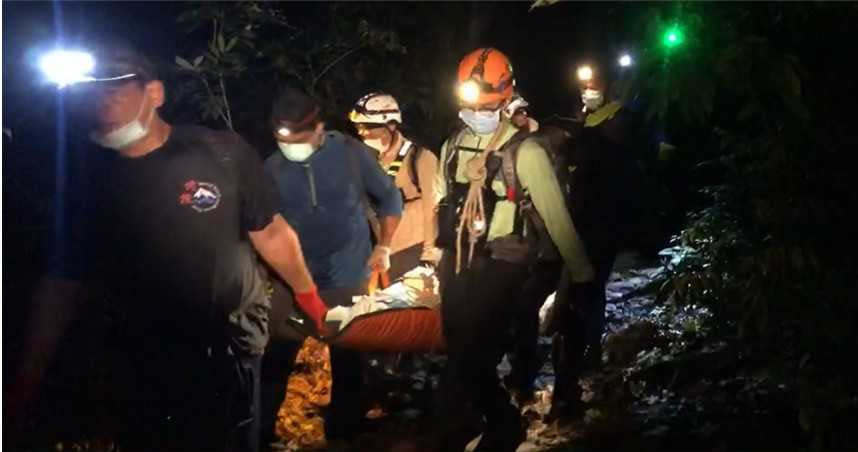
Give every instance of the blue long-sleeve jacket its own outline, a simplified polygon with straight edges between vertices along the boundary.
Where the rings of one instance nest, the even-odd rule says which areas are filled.
[[[297,232],[307,264],[318,287],[322,289],[355,287],[365,280],[369,273],[366,263],[371,253],[370,228],[364,208],[364,196],[367,196],[378,217],[401,216],[402,202],[400,194],[393,182],[383,171],[364,144],[353,138],[334,131],[328,131],[321,147],[304,162],[290,162],[278,150],[265,161],[265,168],[275,181],[281,198],[281,214]]]

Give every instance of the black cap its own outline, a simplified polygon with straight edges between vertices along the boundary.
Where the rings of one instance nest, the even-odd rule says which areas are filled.
[[[95,61],[95,68],[92,75],[99,81],[104,80],[112,80],[126,78],[133,78],[145,82],[159,79],[154,66],[150,60],[127,43],[114,41],[99,46],[92,50]]]

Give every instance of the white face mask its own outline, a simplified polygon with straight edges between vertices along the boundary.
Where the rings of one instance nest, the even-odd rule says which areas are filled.
[[[462,109],[459,113],[460,119],[471,129],[478,134],[487,134],[494,133],[498,128],[500,121],[500,109],[490,111],[480,110],[476,111],[471,109]]]
[[[315,150],[313,146],[309,143],[286,143],[278,141],[278,146],[286,159],[295,162],[305,162]]]
[[[145,126],[138,118],[143,112],[146,101],[145,91],[140,107],[135,119],[119,128],[103,135],[94,132],[90,135],[90,139],[99,145],[106,148],[117,150],[122,150],[142,139],[149,133],[149,127],[154,116],[155,109],[153,108],[147,120]]]
[[[383,152],[387,150],[387,146],[383,145],[383,144],[381,139],[367,139],[363,140],[364,144],[380,152]]]
[[[588,111],[594,111],[601,107],[603,103],[604,99],[601,91],[592,89],[585,89],[581,96],[582,102]]]

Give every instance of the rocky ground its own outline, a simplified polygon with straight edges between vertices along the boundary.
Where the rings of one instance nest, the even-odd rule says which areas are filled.
[[[518,448],[520,452],[553,451],[636,451],[666,450],[681,451],[798,450],[799,439],[793,432],[800,431],[789,405],[786,386],[776,384],[765,374],[750,371],[732,345],[711,335],[711,315],[705,308],[694,306],[676,307],[655,298],[663,270],[657,263],[642,262],[631,256],[620,256],[607,288],[607,325],[602,369],[581,379],[589,409],[583,418],[562,425],[544,422],[550,403],[554,379],[549,357],[551,338],[541,338],[541,352],[546,360],[537,381],[538,392],[535,402],[521,408],[529,424],[527,441]],[[356,445],[359,450],[384,450],[395,439],[419,434],[430,400],[427,389],[437,377],[441,356],[422,359],[418,369],[392,377],[386,415],[371,422],[367,432]],[[501,375],[509,370],[505,360],[498,368]]]
[[[521,409],[529,423],[528,438],[518,451],[671,451],[800,450],[800,429],[786,388],[761,371],[755,373],[753,363],[744,362],[738,347],[711,334],[711,314],[697,306],[676,307],[655,297],[663,270],[657,263],[639,261],[632,256],[620,256],[608,286],[607,323],[602,369],[582,378],[588,409],[583,417],[565,425],[543,422],[550,406],[554,377],[549,358],[551,339],[543,337],[540,348],[546,363],[537,379],[537,400]],[[326,450],[383,451],[404,438],[412,438],[424,432],[431,414],[432,396],[444,360],[443,356],[403,356],[395,360],[383,356],[373,357],[375,382],[366,388],[381,402],[366,419],[365,432],[352,445],[328,444]],[[291,400],[292,407],[302,406],[302,416],[285,417],[279,432],[293,437],[283,444],[285,450],[319,449],[324,443],[317,414],[326,402],[326,391],[319,389],[319,400]],[[115,451],[110,440],[78,439],[98,437],[97,432],[66,432],[64,436],[73,440],[30,450]],[[324,387],[312,377],[297,382],[291,387],[300,393],[302,387]],[[498,367],[501,375],[509,370],[505,361]]]

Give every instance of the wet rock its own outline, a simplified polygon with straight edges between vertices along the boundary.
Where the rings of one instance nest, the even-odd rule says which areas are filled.
[[[659,344],[658,335],[658,328],[654,323],[647,321],[641,321],[632,324],[617,333],[608,335],[605,341],[604,350],[607,357],[607,365],[615,367],[621,367],[632,363],[641,351],[650,349]]]

